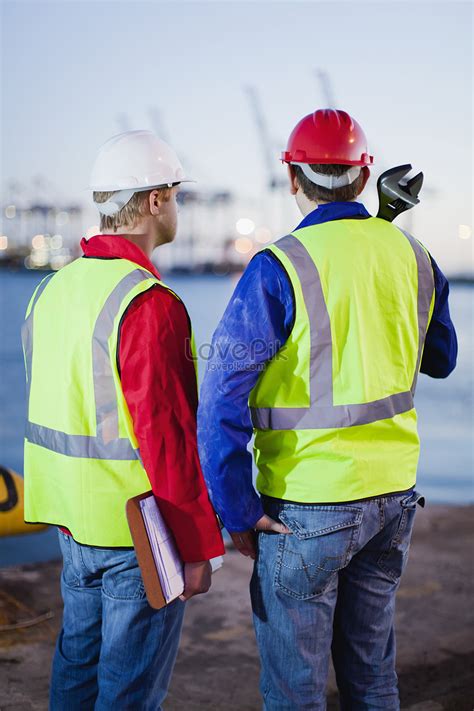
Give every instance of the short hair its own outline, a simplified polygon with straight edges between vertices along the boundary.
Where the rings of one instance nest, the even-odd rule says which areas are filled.
[[[135,227],[140,218],[148,215],[148,200],[149,196],[154,190],[158,191],[160,200],[169,201],[171,189],[167,187],[164,188],[153,188],[149,190],[134,193],[132,197],[127,203],[119,212],[112,216],[100,214],[100,230],[104,229],[117,231],[120,227],[126,227],[131,228]],[[95,203],[104,203],[119,191],[93,191],[93,199]]]
[[[316,202],[319,200],[330,202],[337,201],[349,201],[355,199],[361,190],[364,179],[364,175],[362,171],[355,181],[348,185],[331,189],[317,185],[309,180],[303,172],[300,166],[294,165],[295,176],[305,196],[311,201]],[[333,164],[310,164],[311,169],[324,175],[341,176],[354,166],[349,165]]]

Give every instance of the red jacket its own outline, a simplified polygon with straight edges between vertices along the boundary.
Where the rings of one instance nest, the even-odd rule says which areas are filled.
[[[119,364],[122,388],[133,422],[142,460],[161,511],[174,536],[184,562],[195,562],[209,559],[225,553],[222,538],[204,481],[198,456],[196,430],[197,388],[194,364],[187,356],[186,343],[190,336],[190,323],[185,307],[166,289],[157,285],[133,299],[122,320],[119,335]],[[155,267],[139,247],[121,235],[97,235],[87,240],[82,238],[81,247],[87,258],[125,258],[151,271],[157,278],[161,278]]]

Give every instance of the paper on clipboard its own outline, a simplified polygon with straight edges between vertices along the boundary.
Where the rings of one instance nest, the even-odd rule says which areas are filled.
[[[170,602],[184,592],[184,566],[171,533],[158,508],[155,497],[151,495],[140,500],[140,508],[159,578],[166,603]],[[211,560],[211,567],[213,572],[221,567],[224,559],[220,556]]]
[[[140,507],[150,544],[166,602],[170,602],[184,591],[184,574],[183,565],[171,534],[159,510],[154,497],[150,496],[140,501]]]

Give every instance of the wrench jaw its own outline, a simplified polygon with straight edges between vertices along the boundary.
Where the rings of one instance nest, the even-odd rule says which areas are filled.
[[[380,176],[377,182],[377,189],[379,197],[379,210],[376,217],[392,222],[397,216],[413,207],[420,202],[418,196],[422,186],[424,177],[422,171],[409,180],[404,179],[412,168],[411,164],[404,164],[406,165],[397,166],[386,171]]]

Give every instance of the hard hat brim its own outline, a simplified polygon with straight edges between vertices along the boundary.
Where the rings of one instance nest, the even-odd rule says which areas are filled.
[[[354,160],[342,159],[331,157],[329,158],[325,156],[313,157],[308,157],[303,151],[299,151],[294,155],[288,151],[282,151],[280,161],[289,164],[293,163],[318,164],[334,164],[358,166],[370,166],[374,164],[374,157],[368,154],[363,154],[359,160]]]
[[[90,185],[83,190],[87,191],[102,192],[116,191],[128,189],[134,189],[136,192],[168,187],[169,183],[165,183],[146,185],[133,185],[124,180],[124,183],[117,187],[117,183],[105,185]],[[170,181],[172,185],[175,185],[183,183],[196,183],[197,180],[185,177],[179,180]]]

